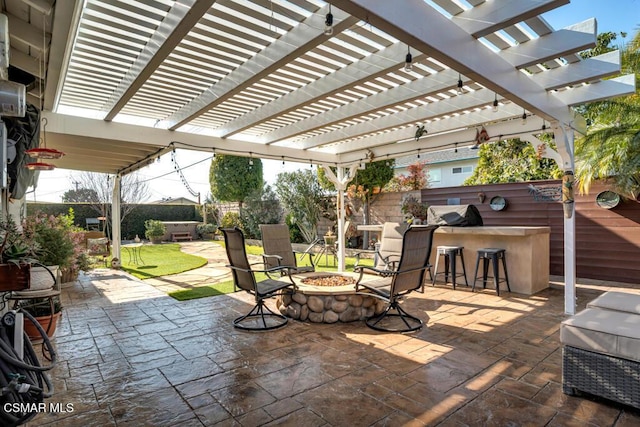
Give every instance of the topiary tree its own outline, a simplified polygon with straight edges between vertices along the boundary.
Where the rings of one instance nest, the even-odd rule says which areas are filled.
[[[228,155],[218,155],[213,158],[210,168],[209,180],[211,188],[211,194],[214,199],[227,202],[238,202],[241,210],[246,198],[257,188],[262,188],[263,184],[263,166],[261,160],[256,158],[250,158]]]

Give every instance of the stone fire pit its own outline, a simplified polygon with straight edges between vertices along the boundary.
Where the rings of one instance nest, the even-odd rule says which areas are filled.
[[[284,294],[277,297],[276,304],[281,313],[293,319],[315,323],[325,323],[348,322],[361,320],[382,312],[387,304],[383,301],[375,297],[355,293],[355,277],[344,274],[330,273],[307,273],[293,276],[294,280],[298,286],[298,290],[292,294]]]

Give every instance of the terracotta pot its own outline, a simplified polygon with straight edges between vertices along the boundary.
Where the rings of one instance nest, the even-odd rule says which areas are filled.
[[[57,323],[62,315],[62,312],[58,312],[51,316],[39,316],[35,317],[35,318],[47,334],[50,339],[54,336],[57,327]],[[42,339],[42,337],[40,333],[34,324],[25,316],[24,325],[24,330],[27,334],[31,341]]]

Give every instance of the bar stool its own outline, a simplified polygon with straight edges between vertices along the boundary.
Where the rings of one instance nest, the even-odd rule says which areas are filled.
[[[445,283],[448,283],[449,273],[449,269],[451,269],[451,274],[454,291],[456,287],[456,277],[463,276],[465,281],[465,284],[468,288],[463,252],[464,247],[460,246],[437,246],[436,261],[434,272],[432,279],[433,280],[432,285],[435,285],[436,279],[438,274],[444,274],[445,278]],[[438,273],[438,267],[440,256],[444,256],[445,266],[445,271]],[[456,273],[456,260],[458,255],[460,257],[462,265],[462,273]]]
[[[478,269],[481,258],[483,261],[483,273],[482,277],[483,285],[483,290],[486,286],[488,277],[489,261],[491,261],[493,268],[493,278],[497,294],[499,297],[499,282],[506,282],[508,291],[511,292],[509,284],[506,262],[506,258],[505,256],[506,250],[501,248],[481,248],[477,250],[477,257],[474,278],[474,282],[471,290],[474,291],[476,282],[478,278]],[[501,259],[505,277],[505,279],[500,279],[498,259]]]

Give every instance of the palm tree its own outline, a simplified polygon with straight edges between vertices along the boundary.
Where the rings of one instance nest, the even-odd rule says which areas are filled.
[[[609,179],[617,192],[626,197],[636,199],[640,191],[640,98],[637,92],[632,95],[611,100],[600,101],[584,106],[581,112],[589,124],[586,136],[575,142],[576,164],[576,178],[578,182],[578,188],[581,193],[588,193],[591,183],[598,179]],[[638,31],[631,42],[621,48],[623,73],[635,73],[637,81],[636,87],[639,87],[640,69],[640,31]]]

